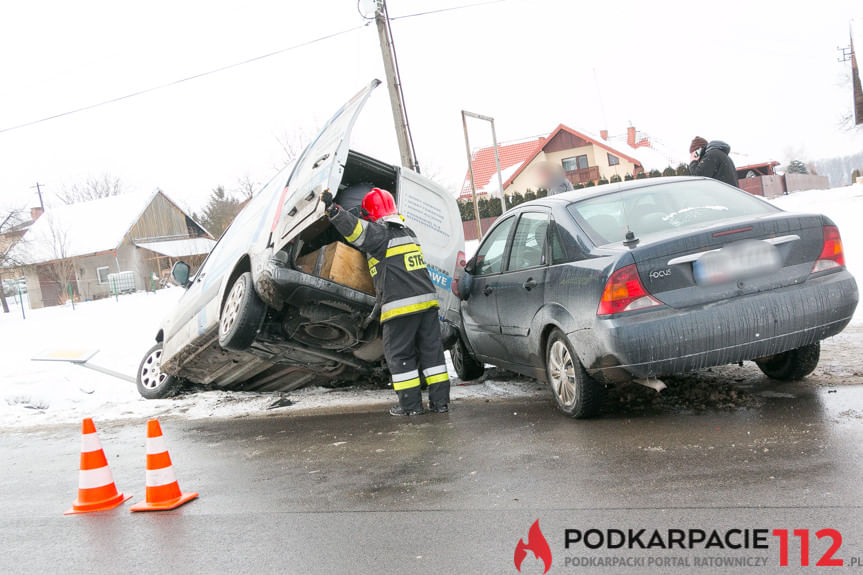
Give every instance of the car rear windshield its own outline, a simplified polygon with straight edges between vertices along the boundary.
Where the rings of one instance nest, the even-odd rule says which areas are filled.
[[[774,213],[780,210],[764,201],[742,191],[712,180],[696,180],[660,184],[612,193],[575,202],[568,206],[569,211],[596,245],[604,245],[623,241],[628,231],[632,231],[637,238],[714,224],[726,220],[749,216],[754,217]]]

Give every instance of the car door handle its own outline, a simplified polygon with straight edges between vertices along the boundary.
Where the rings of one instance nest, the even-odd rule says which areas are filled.
[[[522,285],[525,290],[529,291],[537,286],[537,282],[532,278],[528,278]]]
[[[484,295],[489,296],[494,290],[495,289],[490,286],[486,285],[483,289],[483,291]]]
[[[329,158],[330,154],[326,153],[319,158],[315,161],[312,167],[312,169],[317,169],[323,162]]]

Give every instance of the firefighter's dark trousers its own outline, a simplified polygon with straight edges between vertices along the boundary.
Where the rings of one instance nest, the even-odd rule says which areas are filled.
[[[393,385],[398,397],[400,406],[407,411],[416,411],[422,409],[421,396],[421,377],[427,385],[430,407],[441,407],[449,404],[450,386],[441,340],[438,313],[438,308],[426,310],[415,314],[393,318],[383,323],[382,332],[385,358],[391,373]]]

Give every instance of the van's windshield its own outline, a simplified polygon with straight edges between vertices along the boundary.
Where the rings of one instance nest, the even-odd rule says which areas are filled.
[[[747,193],[712,180],[693,180],[685,182],[671,182],[612,193],[575,202],[568,206],[569,211],[596,245],[604,245],[623,241],[630,230],[638,238],[681,229],[694,228],[744,216],[755,217],[781,211],[770,204]]]

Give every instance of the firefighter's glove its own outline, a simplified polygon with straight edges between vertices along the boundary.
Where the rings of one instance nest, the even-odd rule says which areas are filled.
[[[333,217],[337,214],[339,209],[338,205],[334,203],[334,197],[328,189],[321,194],[321,200],[325,206],[326,212],[329,217]]]

